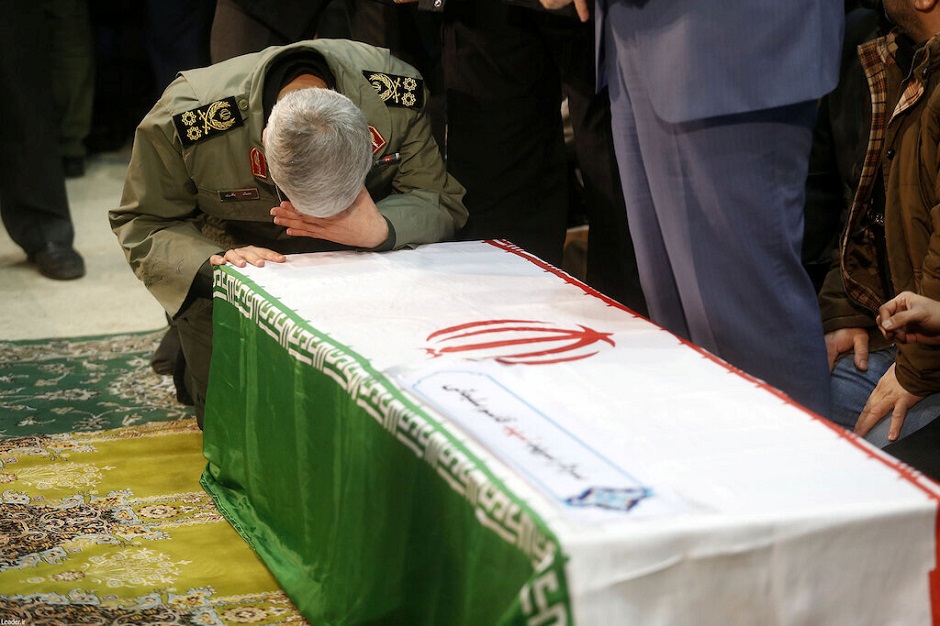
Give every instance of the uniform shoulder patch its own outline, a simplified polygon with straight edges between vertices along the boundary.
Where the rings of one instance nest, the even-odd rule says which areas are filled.
[[[173,121],[180,139],[184,146],[189,146],[203,140],[242,126],[243,122],[234,96],[229,97],[173,116]]]
[[[415,109],[421,109],[424,104],[423,80],[412,77],[400,76],[377,71],[363,70],[362,74],[376,91],[380,99],[384,101],[387,106],[392,106]]]

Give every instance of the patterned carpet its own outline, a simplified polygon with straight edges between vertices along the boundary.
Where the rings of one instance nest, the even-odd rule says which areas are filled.
[[[164,331],[91,338],[0,342],[0,438],[79,431],[84,432],[135,425],[153,421],[168,421],[192,416],[192,409],[176,402],[171,376],[158,376],[149,368],[149,359]]]
[[[199,624],[204,625],[305,623],[259,560],[219,513],[198,482],[203,469],[202,438],[189,409],[176,403],[171,378],[157,375],[149,369],[149,356],[162,334],[158,332],[72,340],[0,342],[0,622],[26,624]]]

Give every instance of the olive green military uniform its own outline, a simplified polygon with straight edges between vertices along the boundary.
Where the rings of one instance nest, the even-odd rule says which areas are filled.
[[[352,41],[321,39],[268,49],[197,70],[185,71],[172,83],[138,127],[120,208],[109,213],[111,223],[133,270],[170,315],[179,321],[185,359],[197,378],[208,380],[208,343],[196,354],[186,348],[183,322],[198,320],[195,335],[211,334],[211,301],[186,304],[192,283],[209,257],[229,248],[254,245],[285,253],[308,252],[341,247],[321,240],[286,235],[285,228],[274,224],[269,210],[280,203],[263,155],[262,132],[266,122],[263,104],[265,74],[276,58],[305,49],[316,51],[326,60],[338,90],[362,109],[372,132],[375,166],[366,179],[366,187],[390,226],[390,240],[385,247],[402,247],[451,239],[468,218],[462,202],[464,188],[447,174],[423,107],[425,96],[422,78],[414,68],[390,56],[388,51]]]
[[[284,228],[273,224],[269,210],[280,203],[263,160],[262,132],[265,122],[261,97],[266,69],[277,56],[304,46],[317,51],[325,57],[337,82],[337,89],[361,108],[374,132],[375,158],[401,153],[401,161],[375,167],[365,183],[383,216],[394,226],[396,247],[439,241],[452,237],[468,215],[462,204],[463,187],[447,175],[424,111],[408,104],[423,101],[420,76],[412,67],[390,56],[385,50],[343,40],[314,40],[238,57],[206,68],[181,73],[138,127],[121,205],[110,213],[111,224],[135,272],[171,316],[177,314],[201,265],[214,253],[241,245],[256,245],[287,253],[323,249],[315,240],[289,237]],[[384,89],[380,94],[373,81]]]

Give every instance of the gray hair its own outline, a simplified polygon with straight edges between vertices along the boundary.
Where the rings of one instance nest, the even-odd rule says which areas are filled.
[[[347,97],[328,89],[318,88],[305,88],[288,93],[275,104],[269,118],[266,131],[265,150],[272,178],[287,195],[296,209],[302,213],[317,217],[330,217],[349,207],[359,194],[372,164],[371,137],[367,122],[361,110]]]

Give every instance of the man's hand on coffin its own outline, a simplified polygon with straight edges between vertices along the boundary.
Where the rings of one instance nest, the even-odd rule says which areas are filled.
[[[277,263],[282,263],[286,261],[286,257],[282,254],[273,251],[268,249],[254,246],[246,246],[246,247],[230,249],[223,254],[210,256],[210,264],[214,266],[224,265],[230,263],[237,267],[244,267],[249,264],[259,267],[263,267],[266,261],[271,261]]]
[[[389,234],[388,224],[378,209],[367,190],[363,187],[356,199],[348,208],[331,217],[316,217],[299,213],[288,200],[270,210],[276,224],[287,227],[287,235],[309,237],[327,240],[352,247],[369,249],[377,247],[385,242]]]

